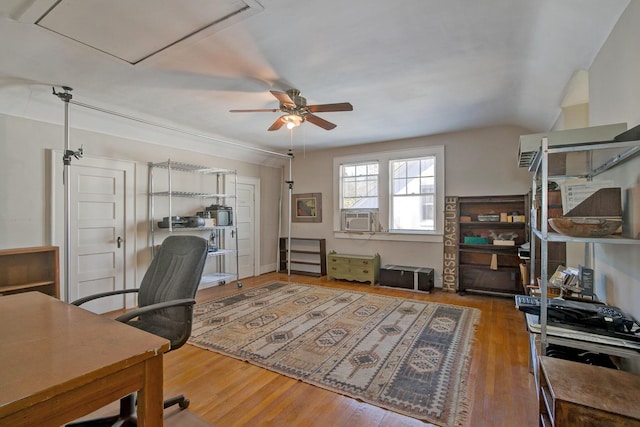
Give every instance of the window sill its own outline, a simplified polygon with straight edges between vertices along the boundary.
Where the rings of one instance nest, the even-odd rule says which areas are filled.
[[[419,242],[432,243],[443,243],[443,236],[435,234],[418,234],[400,233],[378,232],[354,232],[334,231],[334,238],[342,239],[363,240],[394,241]]]

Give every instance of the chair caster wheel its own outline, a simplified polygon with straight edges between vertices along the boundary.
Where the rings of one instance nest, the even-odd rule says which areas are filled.
[[[184,410],[184,409],[188,408],[189,404],[190,404],[190,400],[188,399],[184,399],[183,401],[179,402],[179,408]]]
[[[238,288],[242,288],[243,286],[242,282],[237,282],[237,286]]]
[[[226,280],[225,282],[224,280],[220,282],[221,287],[222,286],[226,284]]]

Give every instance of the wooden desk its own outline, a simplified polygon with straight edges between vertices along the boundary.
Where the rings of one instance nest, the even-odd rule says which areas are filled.
[[[0,297],[0,426],[59,426],[78,418],[138,390],[138,426],[154,427],[163,425],[163,353],[169,349],[169,341],[113,320],[92,313],[38,292],[30,292]]]

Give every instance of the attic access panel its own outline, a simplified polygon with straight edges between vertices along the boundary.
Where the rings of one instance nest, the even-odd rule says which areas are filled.
[[[36,21],[37,25],[129,63],[135,64],[183,44],[203,38],[262,10],[262,6],[254,0],[167,0],[160,2],[153,0],[60,0]]]

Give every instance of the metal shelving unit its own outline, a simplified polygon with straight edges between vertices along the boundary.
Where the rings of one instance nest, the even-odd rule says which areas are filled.
[[[239,259],[237,228],[233,222],[229,225],[225,225],[190,227],[175,227],[170,219],[168,228],[158,228],[157,223],[161,218],[156,217],[156,202],[159,197],[167,200],[167,207],[163,212],[162,217],[172,218],[176,216],[175,199],[191,199],[199,200],[203,207],[208,204],[223,204],[231,207],[233,213],[237,211],[237,184],[236,170],[212,168],[168,160],[160,163],[149,163],[149,201],[150,239],[152,256],[156,248],[156,239],[159,233],[196,233],[202,235],[209,234],[217,244],[218,249],[209,252],[207,264],[203,273],[200,285],[203,288],[223,284],[238,279]],[[215,187],[213,192],[196,192],[175,190],[175,172],[211,177],[210,182],[201,182],[197,185]],[[158,169],[166,169],[167,185],[159,191],[155,189],[158,179],[153,172]],[[229,176],[233,176],[232,182],[229,182]]]
[[[547,294],[548,276],[547,255],[549,242],[576,242],[585,244],[585,266],[591,267],[594,244],[627,245],[640,245],[640,240],[618,236],[592,238],[572,237],[549,231],[547,206],[549,181],[571,178],[585,178],[589,180],[607,171],[640,154],[640,141],[615,141],[571,144],[550,146],[548,137],[542,137],[541,146],[528,169],[533,172],[532,187],[533,203],[530,217],[531,231],[531,271],[535,271],[536,255],[535,247],[538,241],[540,245],[541,287],[540,333],[542,354],[544,354],[548,344],[558,344],[578,348],[589,349],[596,346],[593,342],[577,337],[563,337],[548,334],[547,319]],[[541,217],[539,229],[536,223],[536,191],[539,185],[541,195],[540,208]],[[593,350],[602,351],[603,346],[599,346]],[[611,348],[610,354],[615,354],[616,350]],[[626,353],[620,345],[620,352]],[[532,284],[535,279],[532,274]]]

